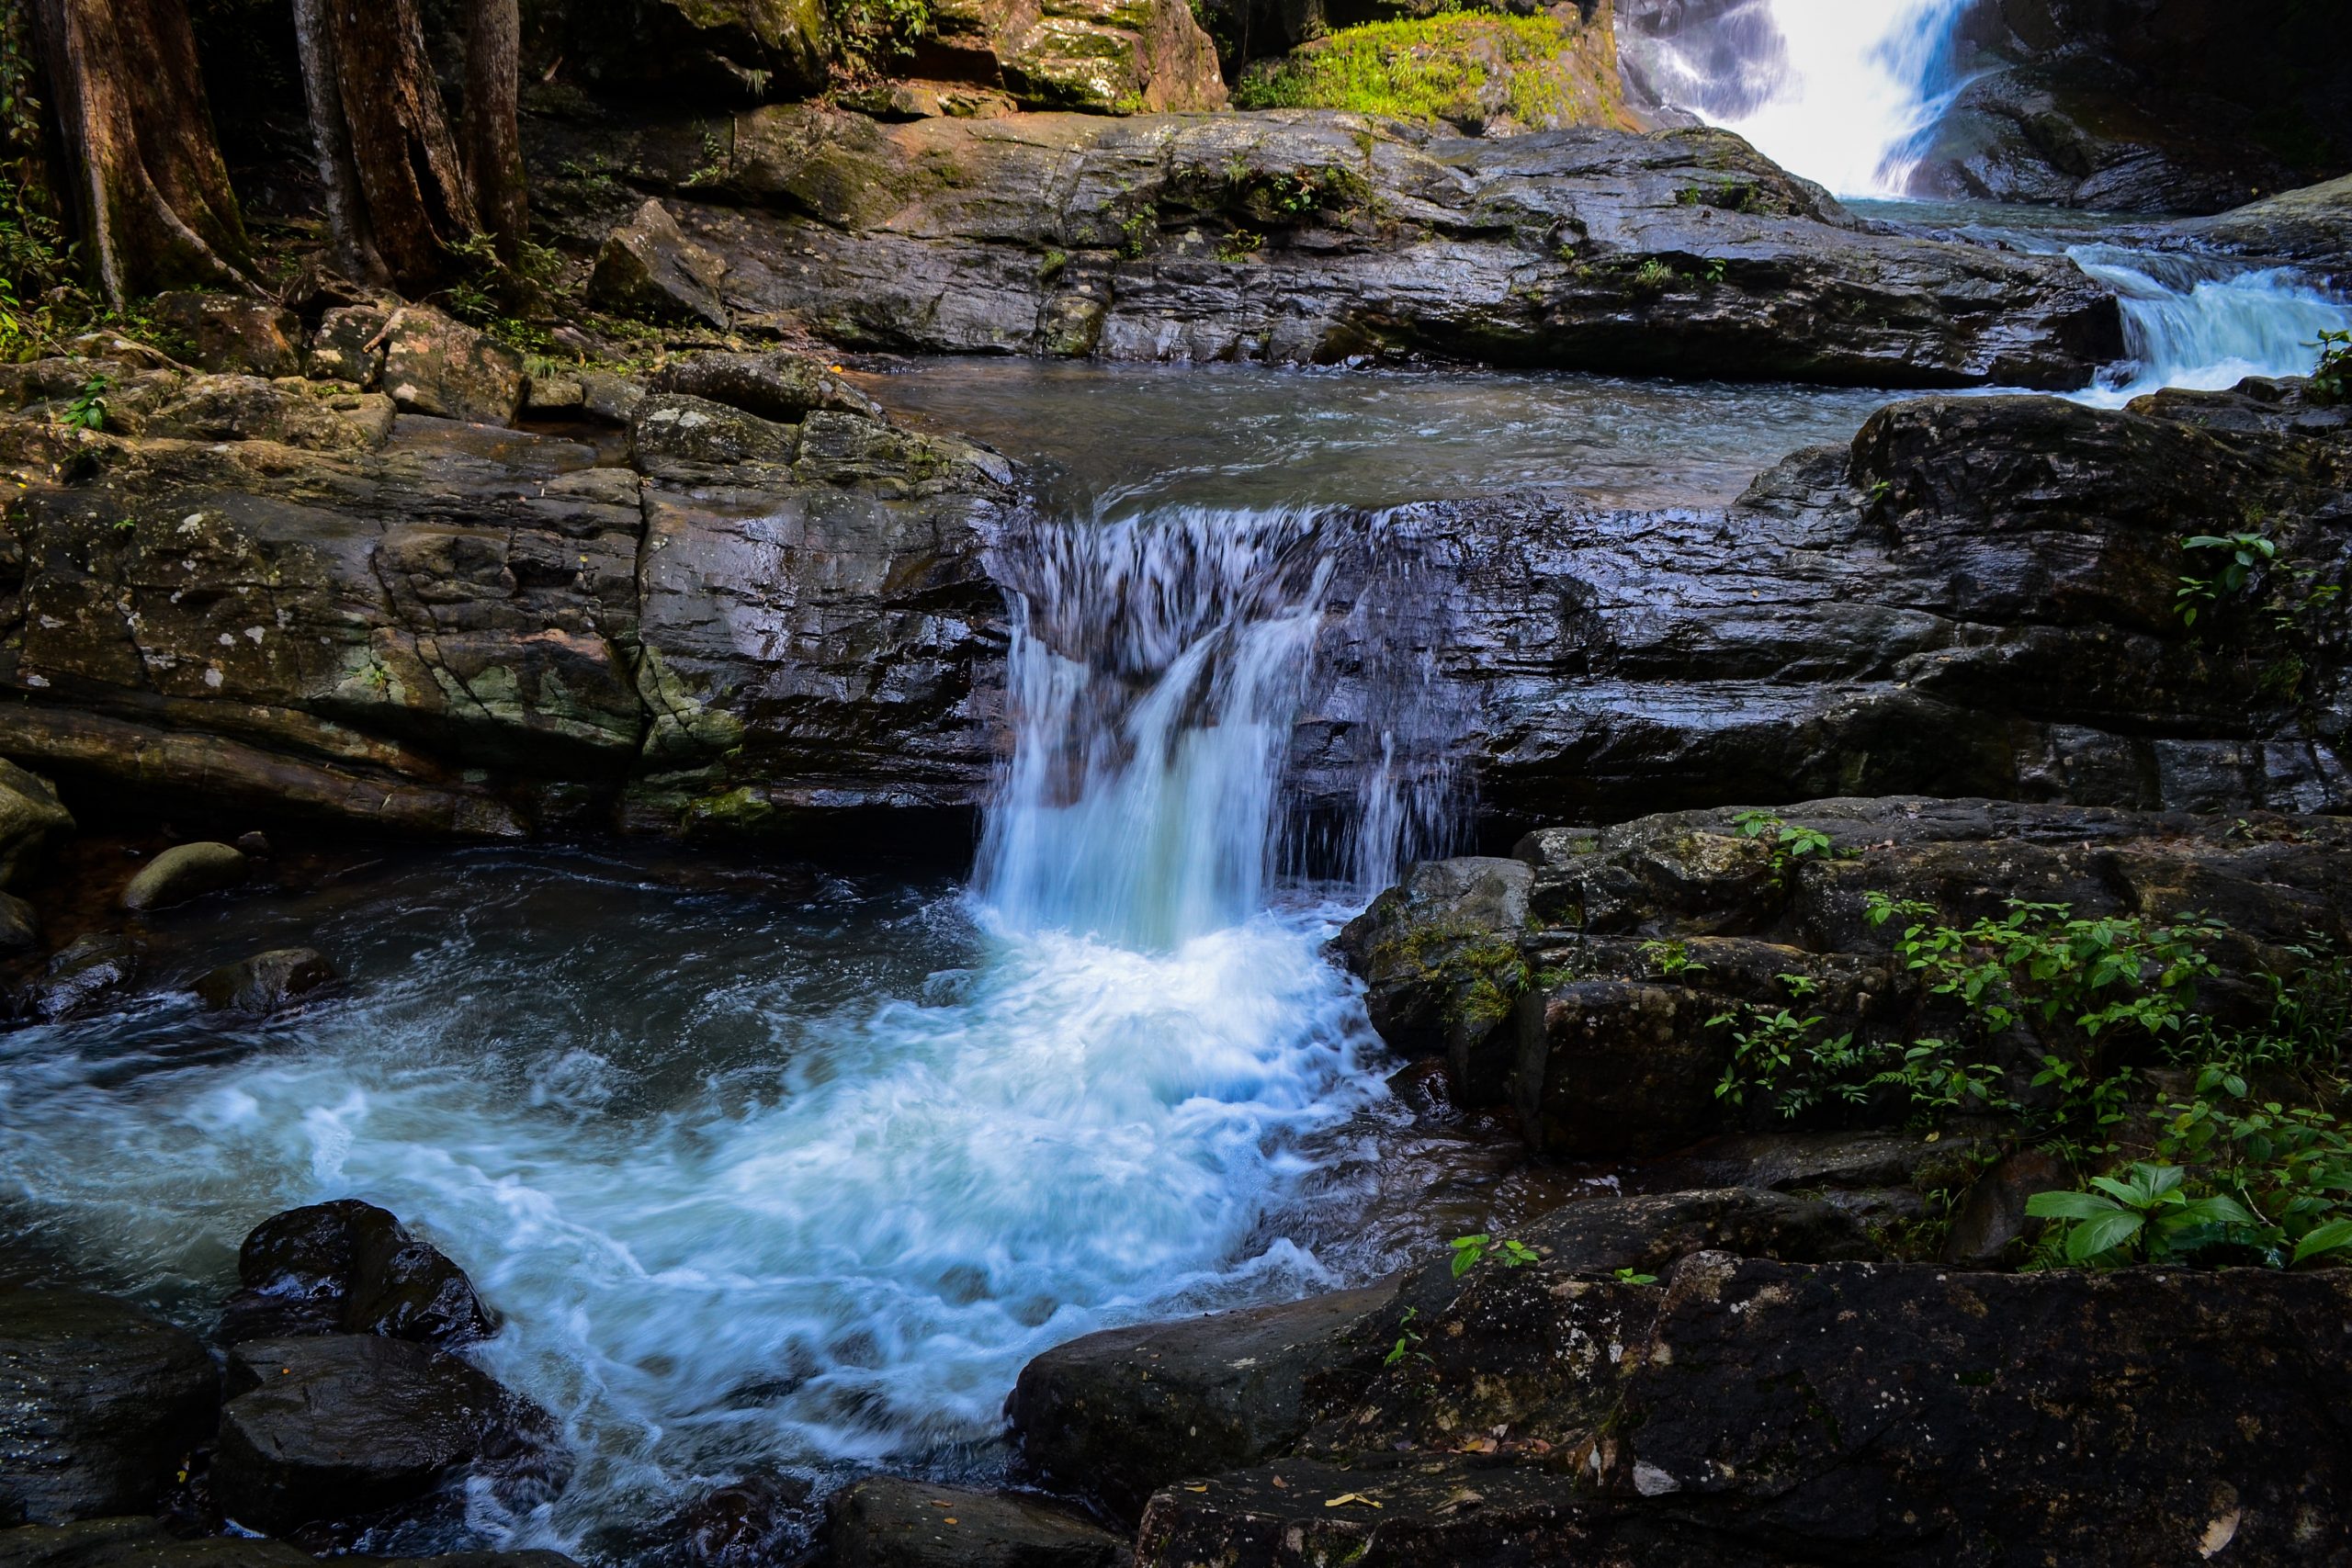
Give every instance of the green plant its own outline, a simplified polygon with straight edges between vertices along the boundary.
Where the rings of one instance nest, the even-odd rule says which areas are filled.
[[[2256,1225],[2255,1216],[2234,1200],[2219,1195],[2191,1198],[2183,1187],[2185,1171],[2178,1166],[2134,1162],[2126,1179],[2102,1175],[2090,1179],[2096,1191],[2052,1191],[2033,1195],[2026,1204],[2029,1216],[2063,1221],[2063,1247],[2067,1261],[2082,1264],[2120,1254],[2147,1261],[2158,1261],[2196,1251],[2222,1238],[2228,1227]]]
[[[928,0],[827,0],[826,10],[832,26],[836,49],[850,75],[870,79],[887,73],[888,66],[911,55],[917,43],[931,34],[934,24]]]
[[[105,394],[112,383],[103,375],[93,377],[86,380],[62,413],[58,416],[59,423],[79,429],[95,432],[104,429],[107,405]]]
[[[1238,263],[1257,253],[1265,243],[1262,235],[1245,230],[1238,230],[1228,235],[1219,243],[1215,254],[1218,262]]]
[[[2320,350],[2320,357],[2311,376],[2309,392],[2315,400],[2327,403],[2340,403],[2352,400],[2352,330],[2324,330],[2318,333],[2317,341],[2308,345]]]
[[[1729,264],[1727,258],[1718,257],[1710,259],[1705,273],[1705,281],[1711,285],[1720,285],[1724,282]]]
[[[1483,119],[1498,106],[1528,127],[1563,120],[1576,109],[1569,87],[1559,79],[1555,62],[1574,39],[1572,27],[1549,15],[1501,16],[1453,6],[1430,16],[1373,22],[1332,32],[1282,58],[1251,66],[1235,85],[1234,105],[1248,109],[1291,107],[1325,108],[1404,120]]]
[[[1619,1282],[1640,1286],[1652,1285],[1657,1283],[1657,1275],[1639,1271],[1632,1266],[1616,1268],[1614,1277]]]
[[[1057,249],[1049,249],[1041,255],[1038,275],[1040,282],[1049,282],[1059,276],[1066,268],[1069,259],[1068,253]]]
[[[1677,978],[1707,971],[1707,965],[1693,959],[1683,940],[1645,940],[1638,951],[1655,974],[1661,978]]]
[[[1394,1367],[1410,1359],[1432,1364],[1432,1359],[1418,1348],[1425,1337],[1413,1326],[1418,1318],[1418,1307],[1408,1306],[1399,1321],[1399,1335],[1382,1362],[1385,1367]]]
[[[1632,282],[1636,288],[1647,290],[1659,290],[1673,281],[1677,276],[1673,267],[1657,257],[1649,257],[1632,275]]]
[[[2243,532],[2225,536],[2195,536],[2183,538],[2182,549],[2193,552],[2220,551],[2221,570],[2211,578],[2183,574],[2176,598],[2176,609],[2186,626],[2194,626],[2201,609],[2216,603],[2224,594],[2234,595],[2245,590],[2256,572],[2275,559],[2278,548],[2275,542],[2260,533]]]
[[[1770,852],[1767,869],[1768,881],[1776,888],[1782,886],[1800,860],[1828,855],[1832,848],[1832,840],[1818,829],[1789,824],[1775,814],[1761,809],[1738,812],[1732,823],[1742,838],[1764,841]]]
[[[1482,1262],[1492,1258],[1507,1269],[1517,1269],[1540,1260],[1540,1254],[1517,1239],[1494,1237],[1482,1234],[1454,1238],[1450,1244],[1452,1250],[1452,1277],[1458,1280]]]
[[[1156,215],[1148,209],[1132,214],[1120,224],[1122,242],[1119,247],[1120,254],[1129,259],[1139,259],[1145,253],[1149,241],[1157,232],[1158,226]]]

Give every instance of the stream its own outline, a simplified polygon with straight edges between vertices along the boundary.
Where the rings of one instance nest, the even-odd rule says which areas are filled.
[[[1284,761],[1329,583],[1314,527],[1319,512],[1544,485],[1608,506],[1722,505],[1788,450],[1847,438],[1894,393],[1764,385],[1659,384],[1562,373],[1301,372],[968,361],[904,367],[865,382],[892,410],[1045,466],[1046,517],[994,563],[1012,592],[1012,745],[966,879],[917,864],[727,864],[617,849],[447,851],[332,864],[274,897],[210,902],[173,920],[154,960],[167,981],[261,948],[301,942],[333,953],[349,980],[334,996],[273,1022],[230,1027],[170,990],[108,1016],[0,1034],[0,1236],[208,1329],[246,1229],[283,1207],[352,1194],[384,1204],[455,1258],[507,1320],[479,1359],[558,1415],[582,1465],[565,1495],[525,1517],[472,1499],[469,1539],[625,1558],[623,1526],[662,1517],[715,1483],[764,1471],[829,1482],[876,1466],[970,1479],[1001,1473],[1000,1408],[1020,1366],[1042,1349],[1099,1327],[1305,1293],[1379,1274],[1510,1205],[1530,1182],[1487,1134],[1430,1134],[1385,1085],[1385,1054],[1323,943],[1402,866],[1460,831],[1455,782],[1370,767],[1342,850],[1306,856],[1283,798]],[[2308,369],[2316,332],[2346,321],[2346,306],[2291,273],[2149,247],[2128,224],[1870,201],[1866,216],[2068,254],[2124,296],[2132,354],[2086,400]],[[1873,144],[1825,168],[1798,111],[1762,103],[1729,118],[1796,166],[1864,196],[1888,188],[1929,104],[1905,55],[1876,51],[1840,68],[1872,76]],[[1910,6],[1930,31],[1951,6]]]

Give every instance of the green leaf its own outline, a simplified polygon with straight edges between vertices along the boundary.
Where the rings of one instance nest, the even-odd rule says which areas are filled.
[[[2114,1201],[2092,1193],[2078,1191],[2045,1191],[2029,1197],[2026,1211],[2031,1217],[2088,1220],[2122,1212]]]
[[[2137,1234],[2144,1224],[2142,1214],[2126,1211],[2118,1211],[2083,1221],[2068,1234],[2064,1249],[2070,1261],[2081,1263],[2110,1251]]]
[[[2293,1253],[2290,1265],[2300,1265],[2309,1258],[2352,1246],[2352,1219],[2338,1219],[2316,1226],[2298,1242]]]

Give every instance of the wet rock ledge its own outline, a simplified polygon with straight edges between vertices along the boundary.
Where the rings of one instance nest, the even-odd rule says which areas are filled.
[[[1695,377],[1764,378],[1891,387],[2080,387],[2123,349],[2116,300],[2064,259],[1915,238],[1861,220],[1730,133],[1699,128],[1644,134],[1589,127],[1487,140],[1338,112],[1292,110],[1235,115],[1025,115],[1001,120],[932,118],[893,125],[809,106],[771,106],[734,116],[714,163],[704,120],[559,138],[548,155],[616,170],[658,191],[706,266],[695,312],[750,326],[796,324],[844,346],[921,352],[1298,364],[1400,357]]]

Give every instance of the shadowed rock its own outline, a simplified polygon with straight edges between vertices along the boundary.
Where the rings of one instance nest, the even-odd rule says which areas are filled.
[[[266,1221],[246,1236],[239,1252],[240,1290],[226,1304],[217,1338],[226,1346],[251,1339],[306,1334],[379,1335],[454,1348],[496,1333],[499,1318],[480,1300],[465,1272],[437,1249],[410,1235],[390,1213],[358,1200],[347,1199],[288,1211]]]

